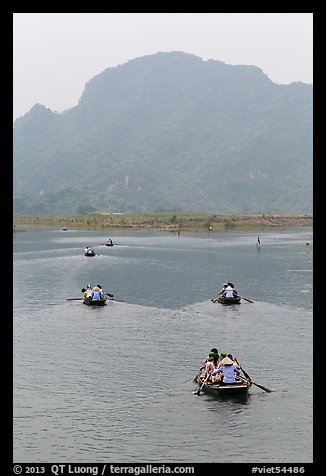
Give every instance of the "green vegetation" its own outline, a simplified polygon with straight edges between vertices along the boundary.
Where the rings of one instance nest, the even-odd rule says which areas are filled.
[[[145,230],[168,231],[173,232],[180,231],[194,231],[198,232],[207,231],[238,230],[257,230],[265,227],[298,226],[312,226],[313,222],[312,216],[304,215],[297,216],[293,215],[257,215],[237,216],[211,215],[204,212],[168,212],[164,213],[136,214],[115,214],[105,215],[96,213],[92,214],[71,216],[14,216],[14,226],[25,225],[45,225],[62,227],[65,226],[71,229],[122,229]]]

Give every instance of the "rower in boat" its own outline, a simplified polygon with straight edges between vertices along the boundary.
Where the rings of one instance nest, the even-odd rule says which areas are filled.
[[[236,381],[235,374],[240,375],[240,371],[234,363],[232,359],[227,356],[221,361],[221,366],[212,372],[211,376],[213,382],[217,382],[221,385],[233,385],[237,383]],[[221,376],[217,374],[222,374]]]
[[[91,246],[87,246],[84,251],[85,256],[93,256],[95,255],[95,251]]]
[[[215,303],[216,302],[217,302],[219,297],[222,297],[225,290],[228,285],[228,283],[224,283],[223,286],[223,288],[219,291],[215,297],[210,300]]]

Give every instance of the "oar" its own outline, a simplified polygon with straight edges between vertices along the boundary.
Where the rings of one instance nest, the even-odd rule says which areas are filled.
[[[194,394],[199,396],[200,395],[200,391],[201,391],[204,385],[208,379],[210,375],[209,373],[206,378],[203,382],[200,388],[195,392],[194,393]]]
[[[198,372],[194,378],[193,381],[196,382],[197,382],[199,375],[201,371],[204,367],[203,366],[201,367],[200,368]]]
[[[108,292],[104,292],[108,297],[109,300],[111,300],[119,302],[127,302],[123,300],[122,299],[118,299],[114,298],[114,295],[112,293]]]
[[[249,376],[241,366],[237,359],[234,359],[235,361],[239,366],[239,367],[242,371],[246,378],[253,384],[267,392],[270,393],[273,391],[269,389],[252,381],[251,377]],[[240,378],[242,378],[241,376]]]
[[[255,303],[255,301],[248,299],[242,296],[240,296],[240,298],[250,303]]]
[[[126,302],[126,301],[118,299],[112,298],[108,298],[108,300],[111,300],[119,302]]]
[[[256,383],[250,379],[246,379],[240,376],[239,377],[240,379],[246,382],[248,382],[248,381],[253,384],[260,388],[268,393],[270,393],[274,390],[271,390],[263,386]]]
[[[84,298],[67,298],[66,300],[68,301],[79,300],[84,300]]]

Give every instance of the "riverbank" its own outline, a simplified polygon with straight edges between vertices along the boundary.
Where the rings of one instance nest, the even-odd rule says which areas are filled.
[[[125,229],[159,231],[177,232],[180,231],[218,231],[231,229],[234,230],[258,230],[267,228],[282,227],[290,227],[313,226],[313,219],[312,215],[238,215],[221,215],[196,212],[167,212],[165,213],[135,214],[93,214],[70,216],[14,216],[13,221],[14,227],[14,231],[19,231],[19,225],[36,225],[65,227],[69,229]]]

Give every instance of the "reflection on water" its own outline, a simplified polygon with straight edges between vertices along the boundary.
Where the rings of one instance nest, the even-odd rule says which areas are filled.
[[[118,245],[111,248],[98,246],[99,257],[85,258],[82,253],[85,244],[94,245],[105,241],[99,232],[43,230],[20,233],[14,241],[14,455],[16,462],[172,462],[312,462],[312,292],[301,292],[312,288],[312,274],[308,272],[291,272],[290,269],[311,269],[312,240],[312,229],[301,230],[260,234],[261,248],[257,254],[255,234],[230,232],[205,235],[129,234],[111,236]],[[255,382],[276,391],[269,394],[253,385],[248,396],[225,399],[193,394],[197,387],[193,379],[211,347],[232,353]],[[98,283],[125,302],[109,302],[106,307],[93,309],[66,298],[80,297],[80,290],[87,282]],[[244,301],[238,306],[224,306],[210,301],[225,280],[233,280],[240,294],[256,302],[252,304]],[[291,356],[291,366],[281,365],[283,355]],[[301,372],[302,355],[305,355],[305,373]]]

